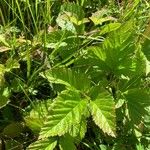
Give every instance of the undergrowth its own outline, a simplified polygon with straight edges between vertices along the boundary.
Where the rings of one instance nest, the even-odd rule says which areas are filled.
[[[5,150],[20,150],[24,149],[31,150],[131,150],[149,150],[150,148],[150,77],[150,5],[148,1],[144,0],[127,0],[123,1],[107,0],[36,0],[1,0],[0,3],[0,149]]]

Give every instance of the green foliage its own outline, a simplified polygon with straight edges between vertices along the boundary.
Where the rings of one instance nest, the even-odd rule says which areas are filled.
[[[126,92],[128,93],[125,94],[125,98],[126,98],[128,104],[128,108],[130,119],[131,119],[133,123],[139,124],[144,116],[145,115],[148,113],[145,108],[149,106],[150,104],[150,95],[147,91],[146,93],[146,90],[140,89],[132,89]]]
[[[51,139],[41,140],[40,140],[34,143],[27,148],[29,150],[35,150],[42,149],[49,150],[53,150],[57,144],[56,138],[49,138]]]
[[[91,109],[91,113],[93,117],[94,122],[104,131],[102,132],[106,132],[107,134],[115,137],[116,135],[116,123],[115,116],[116,118],[115,109],[115,104],[111,96],[110,96],[106,93],[103,93],[99,94],[97,98],[95,99],[97,100],[91,101],[90,105]]]
[[[60,150],[75,150],[76,148],[74,143],[74,139],[70,136],[68,135],[66,135],[60,139],[59,144]],[[69,144],[69,148],[68,146]]]
[[[45,76],[45,78],[47,78],[49,82],[53,83],[62,84],[69,88],[72,88],[78,90],[85,91],[89,89],[90,87],[90,81],[87,77],[86,75],[81,72],[76,72],[70,69],[62,68],[58,68],[56,69],[48,70],[41,76]]]
[[[75,134],[71,131],[75,132],[80,129],[81,119],[83,114],[85,114],[86,110],[86,99],[81,99],[79,93],[74,91],[64,91],[58,96],[54,102],[53,107],[50,111],[50,114],[49,114],[47,119],[42,128],[40,133],[40,137],[38,138],[43,138],[53,136],[59,135],[59,136],[63,135],[68,132],[71,134]]]
[[[64,1],[60,0],[55,1],[51,0],[15,0],[0,0],[0,35],[0,125],[0,149],[5,149],[52,150],[104,150],[108,149],[116,150],[120,149],[125,150],[141,150],[150,148],[149,131],[150,133],[150,118],[149,114],[150,110],[150,59],[149,50],[150,46],[149,25],[150,6],[147,0],[142,1],[138,0],[115,1],[83,0]]]

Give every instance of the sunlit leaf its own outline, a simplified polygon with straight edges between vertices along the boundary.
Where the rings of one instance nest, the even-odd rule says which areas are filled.
[[[86,91],[90,86],[90,81],[85,74],[81,73],[82,72],[77,72],[73,71],[70,69],[60,68],[56,68],[58,69],[47,70],[45,73],[41,74],[43,77],[47,78],[49,82],[59,84],[63,84],[68,87],[77,89],[78,90]]]
[[[109,17],[99,18],[99,19],[91,17],[90,18],[94,23],[96,25],[101,24],[108,21],[116,21],[116,19],[112,17],[108,16]]]
[[[100,33],[101,34],[105,34],[118,29],[121,25],[121,23],[110,23],[104,26],[103,27]]]
[[[98,97],[95,100],[91,101],[90,106],[91,112],[93,119],[97,126],[98,125],[103,131],[103,132],[107,133],[107,134],[115,137],[116,135],[116,119],[115,108],[115,104],[112,97],[106,93],[100,93]]]
[[[68,132],[72,132],[73,129],[76,124],[80,124],[82,116],[85,112],[86,110],[87,102],[86,100],[81,98],[78,92],[68,91],[64,91],[55,99],[52,110],[50,112],[47,116],[47,120],[45,121],[44,125],[41,130],[39,139],[40,138],[44,138],[46,137],[59,135],[59,136],[63,135]]]
[[[116,19],[110,16],[108,16],[108,10],[106,9],[101,9],[103,10],[99,10],[92,14],[92,16],[90,18],[93,22],[95,25],[102,24],[104,22],[111,21],[115,21]],[[105,18],[104,15],[107,15]]]
[[[9,47],[9,43],[6,41],[5,36],[4,34],[0,34],[0,43],[2,43],[6,46]]]
[[[15,59],[10,58],[10,60],[9,58],[6,62],[6,66],[5,70],[8,72],[12,69],[17,68],[21,67],[20,66],[19,62]]]
[[[100,46],[92,46],[87,49],[91,51],[99,58],[99,65],[100,69],[111,72],[121,75],[122,74],[129,75],[134,72],[135,72],[135,66],[133,66],[133,63],[134,53],[136,49],[134,43],[133,32],[133,28],[129,27],[134,24],[130,21],[128,22],[116,30],[110,33],[110,34],[104,41]]]
[[[48,138],[40,140],[39,140],[35,142],[30,145],[29,146],[27,149],[28,150],[52,150],[56,147],[57,143],[57,140],[54,136],[54,138]]]

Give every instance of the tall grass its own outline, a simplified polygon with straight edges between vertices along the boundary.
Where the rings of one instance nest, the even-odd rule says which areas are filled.
[[[10,24],[16,26],[16,25],[23,31],[31,35],[32,34],[36,34],[42,29],[46,26],[51,23],[52,20],[51,15],[51,8],[53,4],[52,0],[47,0],[43,1],[37,0],[31,1],[33,0],[1,0],[0,3],[1,8],[0,9],[0,18],[1,22],[0,23],[4,26]]]
[[[33,39],[34,35],[38,35],[41,31],[42,30],[46,30],[48,26],[48,25],[52,23],[52,17],[51,12],[52,12],[51,8],[53,5],[54,1],[50,0],[6,0],[1,0],[0,3],[0,24],[5,27],[9,26],[13,26],[18,28],[23,34],[25,37],[25,39]],[[33,47],[26,45],[26,50],[27,70],[27,77],[29,80],[31,73],[31,52],[33,48]]]

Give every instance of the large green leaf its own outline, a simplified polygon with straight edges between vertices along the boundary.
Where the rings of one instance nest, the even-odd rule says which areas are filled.
[[[142,117],[144,117],[147,113],[146,109],[145,108],[149,106],[150,106],[150,95],[146,90],[138,89],[132,89],[128,91],[127,91],[125,95],[126,101],[127,99],[127,104],[129,112],[129,116],[132,122],[138,124],[141,122]]]
[[[59,135],[59,136],[63,135],[68,132],[72,133],[71,132],[76,129],[76,125],[80,124],[82,116],[85,113],[86,109],[87,103],[86,99],[81,99],[81,97],[79,93],[74,91],[63,91],[55,100],[53,104],[53,107],[49,114],[47,115],[47,119],[42,129],[41,130],[39,139],[40,138],[44,138],[46,137]]]
[[[106,93],[102,93],[100,94],[99,94],[97,98],[93,101],[92,100],[90,104],[91,112],[92,116],[94,121],[96,124],[97,125],[103,130],[103,132],[107,133],[107,134],[115,137],[116,135],[116,119],[115,108],[115,104],[112,97],[108,94]]]
[[[57,143],[57,140],[54,136],[54,138],[48,138],[40,140],[39,140],[35,142],[30,145],[29,146],[27,149],[28,150],[52,150],[56,147]]]
[[[71,70],[72,69],[60,68],[55,68],[57,69],[48,70],[43,74],[42,75],[42,76],[47,78],[49,82],[59,84],[63,84],[68,87],[78,89],[76,90],[80,90],[85,91],[89,89],[90,85],[90,81],[85,74],[84,74],[80,72],[76,72]]]
[[[99,65],[102,70],[108,71],[108,70],[112,72],[121,74],[125,72],[128,73],[132,64],[132,59],[134,55],[135,48],[133,34],[133,29],[130,27],[134,25],[133,24],[132,22],[128,22],[115,31],[110,33],[110,34],[99,47],[97,46],[93,46],[89,48],[89,51],[92,51],[95,56],[99,58],[100,65],[99,63]]]

